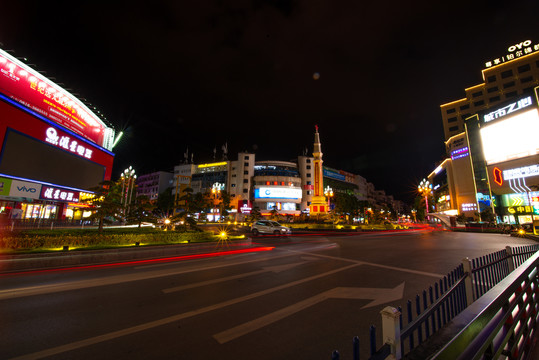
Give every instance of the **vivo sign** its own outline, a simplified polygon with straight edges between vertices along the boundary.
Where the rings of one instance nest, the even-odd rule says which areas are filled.
[[[15,197],[19,197],[35,199],[39,199],[40,194],[41,190],[41,185],[39,184],[23,181],[16,180],[12,180],[10,189],[9,196]]]
[[[483,117],[485,123],[489,122],[510,114],[527,107],[532,105],[532,97],[528,96],[517,101],[485,115]]]

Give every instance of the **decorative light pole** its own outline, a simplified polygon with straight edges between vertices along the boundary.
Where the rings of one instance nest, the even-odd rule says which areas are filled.
[[[219,198],[221,191],[222,190],[223,190],[225,185],[217,182],[212,185],[212,189],[211,191],[213,196],[214,214],[214,220],[215,222],[216,205],[215,203],[218,198],[219,200]],[[219,210],[219,222],[220,220],[221,214],[220,207]]]
[[[331,211],[331,197],[335,196],[334,195],[333,190],[330,186],[326,186],[326,187],[324,190],[324,195],[327,197],[328,201],[328,212]]]
[[[425,196],[426,212],[427,213],[429,212],[428,201],[428,196],[432,191],[433,188],[429,181],[425,179],[423,179],[420,183],[418,187],[418,192],[423,195]]]
[[[124,171],[121,175],[122,184],[121,203],[124,209],[124,217],[126,217],[129,211],[129,207],[131,203],[132,199],[133,188],[135,187],[135,182],[136,178],[135,171],[131,165],[129,168],[124,170]]]

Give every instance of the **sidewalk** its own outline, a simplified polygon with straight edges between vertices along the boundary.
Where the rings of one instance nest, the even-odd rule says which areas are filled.
[[[103,265],[121,262],[137,261],[186,256],[209,255],[218,256],[225,252],[254,248],[258,245],[252,245],[250,237],[239,241],[229,241],[225,243],[220,243],[216,242],[155,246],[135,246],[112,249],[96,250],[82,250],[60,251],[52,253],[26,254],[14,254],[4,255],[0,254],[0,274],[6,274],[27,271],[86,266],[91,265]]]

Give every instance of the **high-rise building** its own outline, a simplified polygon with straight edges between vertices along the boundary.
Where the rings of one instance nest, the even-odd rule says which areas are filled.
[[[482,71],[483,82],[465,89],[466,97],[441,105],[441,111],[448,159],[443,162],[429,175],[429,179],[434,186],[434,193],[438,212],[444,212],[451,215],[463,214],[468,218],[479,219],[479,214],[490,209],[498,215],[498,220],[512,223],[519,222],[518,216],[531,217],[534,213],[534,196],[539,197],[534,187],[539,184],[539,179],[530,169],[539,162],[539,143],[536,129],[539,125],[536,90],[539,85],[539,43],[528,40],[516,44],[510,45],[504,53],[486,62]],[[526,221],[523,217],[520,222]]]

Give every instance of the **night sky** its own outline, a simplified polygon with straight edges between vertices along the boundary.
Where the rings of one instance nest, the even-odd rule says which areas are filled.
[[[20,58],[80,98],[85,98],[106,116],[109,123],[125,135],[115,149],[114,179],[130,164],[141,174],[159,170],[172,171],[173,166],[183,161],[186,149],[193,153],[195,163],[213,162],[213,149],[217,148],[217,160],[221,160],[223,144],[228,143],[229,159],[236,160],[237,151],[255,151],[258,160],[290,160],[312,149],[314,126],[319,125],[325,165],[363,175],[378,188],[406,201],[413,197],[418,183],[444,158],[443,131],[439,105],[465,96],[464,88],[480,83],[485,61],[504,55],[508,46],[528,39],[537,40],[539,1],[366,2],[362,1],[268,1],[201,1],[76,1],[70,2],[18,1],[2,2],[0,14],[0,47]]]

